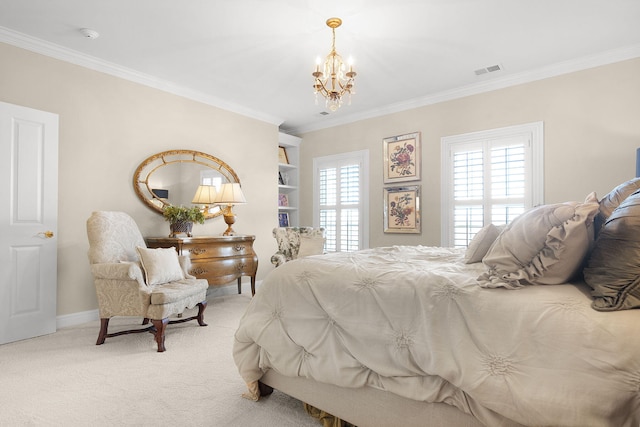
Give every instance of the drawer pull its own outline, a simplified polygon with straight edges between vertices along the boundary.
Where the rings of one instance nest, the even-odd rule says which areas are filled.
[[[196,267],[197,268],[193,268],[190,270],[190,274],[194,276],[203,275],[209,272],[208,271],[208,270],[202,268]]]
[[[244,250],[245,248],[245,246],[240,244],[236,244],[234,247],[234,250],[238,252],[240,252]]]
[[[193,248],[195,249],[191,249],[190,252],[195,255],[201,255],[207,252],[207,249],[203,248]]]
[[[239,271],[243,271],[246,267],[246,264],[244,263],[239,263],[236,265],[236,269]]]

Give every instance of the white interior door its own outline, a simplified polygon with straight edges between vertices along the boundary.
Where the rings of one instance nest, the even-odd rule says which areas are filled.
[[[56,332],[57,242],[58,115],[0,102],[0,328],[0,344]]]

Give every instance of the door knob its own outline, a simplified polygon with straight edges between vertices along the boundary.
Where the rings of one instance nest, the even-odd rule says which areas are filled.
[[[41,232],[37,234],[40,235],[44,236],[44,237],[49,239],[54,237],[54,233],[51,231],[44,231],[46,232]]]

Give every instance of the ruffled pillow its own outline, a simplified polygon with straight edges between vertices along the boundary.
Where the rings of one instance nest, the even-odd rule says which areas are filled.
[[[584,203],[570,202],[539,206],[524,213],[512,221],[498,237],[482,260],[489,270],[478,278],[479,285],[488,288],[502,287],[516,289],[529,284],[559,284],[568,281],[581,269],[585,258],[591,249],[594,240],[593,221],[599,207],[595,193],[590,193]]]

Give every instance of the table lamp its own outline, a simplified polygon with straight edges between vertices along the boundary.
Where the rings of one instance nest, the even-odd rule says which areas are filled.
[[[195,204],[204,205],[204,214],[206,215],[210,213],[209,211],[210,205],[214,204],[217,196],[216,186],[206,185],[199,185],[191,203]]]
[[[232,236],[236,234],[232,227],[235,222],[235,215],[232,210],[233,205],[242,204],[247,203],[239,183],[225,183],[221,185],[220,191],[217,194],[215,204],[225,206],[221,208],[225,222],[228,226],[223,235],[226,236]]]

